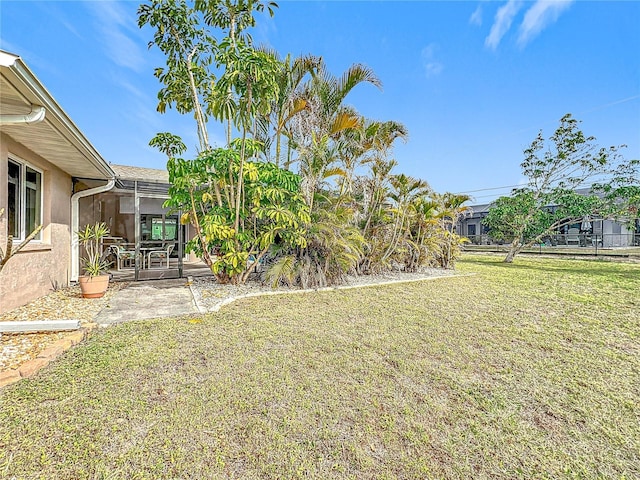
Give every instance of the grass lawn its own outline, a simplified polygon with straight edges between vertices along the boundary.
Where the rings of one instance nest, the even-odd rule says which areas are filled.
[[[523,253],[566,256],[578,257],[629,257],[635,259],[640,259],[640,247],[636,246],[620,247],[610,247],[604,248],[600,247],[588,246],[583,247],[577,246],[553,246],[535,245],[523,249]],[[468,252],[480,252],[503,253],[505,256],[509,249],[509,245],[482,245],[468,244],[464,246],[464,250]]]
[[[640,265],[590,261],[518,257],[513,265],[501,264],[501,257],[467,255],[457,270],[477,275],[363,289],[246,299],[209,316],[133,323],[100,331],[35,376],[0,391],[0,478],[84,479],[343,478],[366,479],[466,478],[538,479],[581,478],[632,479],[640,476]]]

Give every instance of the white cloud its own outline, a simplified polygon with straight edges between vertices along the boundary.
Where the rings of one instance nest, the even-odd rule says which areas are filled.
[[[443,63],[437,62],[430,62],[425,64],[426,74],[428,78],[435,76],[439,74],[443,71],[444,67]]]
[[[137,35],[137,26],[131,16],[127,13],[122,5],[117,2],[87,2],[96,18],[96,22],[97,28],[103,38],[103,44],[107,55],[117,65],[131,69],[137,72],[142,71],[144,66],[144,56],[139,43],[135,41],[131,38],[130,34]]]
[[[53,2],[49,3],[45,3],[41,4],[41,8],[46,12],[47,16],[58,21],[64,28],[79,39],[84,41],[83,36],[79,32],[77,28],[68,18],[66,14],[61,11],[60,7]]]
[[[120,91],[128,93],[126,100],[128,107],[125,114],[135,125],[143,125],[146,131],[151,132],[148,136],[152,135],[161,128],[161,115],[156,111],[157,100],[154,95],[142,90],[127,79],[127,77],[119,72],[113,71],[110,75],[111,81]]]
[[[557,20],[562,12],[567,9],[573,2],[573,0],[537,0],[533,6],[527,11],[521,24],[519,30],[518,44],[521,46],[525,45],[542,31],[546,27]]]
[[[491,29],[489,34],[485,40],[485,46],[494,50],[496,49],[502,38],[510,28],[515,16],[521,8],[522,4],[519,0],[510,0],[498,9]]]
[[[469,23],[473,25],[481,26],[482,24],[482,7],[483,6],[479,5],[478,6],[469,19]]]
[[[152,102],[155,100],[153,96],[149,95],[141,90],[133,84],[124,76],[119,73],[112,72],[110,76],[112,82],[132,94],[136,99],[147,102]]]
[[[432,43],[425,47],[422,51],[422,59],[426,74],[427,78],[429,78],[440,74],[443,70],[444,66],[436,57],[436,51],[438,48],[438,44]]]

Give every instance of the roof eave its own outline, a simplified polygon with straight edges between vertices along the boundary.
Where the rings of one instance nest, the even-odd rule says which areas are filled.
[[[106,161],[84,135],[77,126],[62,109],[44,86],[22,60],[21,57],[0,50],[0,67],[6,67],[23,86],[45,107],[47,116],[57,121],[62,128],[60,132],[74,147],[78,149],[104,179],[111,179],[115,177],[115,173]],[[69,172],[73,177],[75,172]]]

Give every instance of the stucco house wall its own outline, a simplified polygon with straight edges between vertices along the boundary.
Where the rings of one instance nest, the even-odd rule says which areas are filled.
[[[42,216],[43,224],[42,239],[30,242],[24,249],[8,261],[0,275],[0,313],[7,311],[48,293],[57,287],[67,286],[69,282],[70,234],[70,197],[72,189],[72,179],[69,175],[2,132],[0,136],[0,208],[7,210],[8,161],[10,157],[34,167],[42,172]],[[0,245],[4,250],[8,235],[8,222],[5,214],[0,220]]]
[[[0,274],[0,312],[5,312],[68,284],[74,280],[72,258],[78,254],[73,231],[77,229],[72,200],[74,185],[73,179],[92,179],[98,186],[113,181],[114,172],[76,125],[19,56],[0,49],[0,163],[0,208],[5,208],[5,215],[0,221],[0,244],[4,249],[9,233],[9,201],[15,209],[20,234],[27,236],[34,225],[42,223],[43,229],[40,238],[35,239],[9,260]],[[10,164],[17,164],[15,173],[9,171]]]

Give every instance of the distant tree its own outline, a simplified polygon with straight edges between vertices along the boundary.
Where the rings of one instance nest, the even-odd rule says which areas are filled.
[[[595,145],[595,137],[585,137],[582,131],[578,129],[578,122],[568,113],[560,121],[560,125],[549,139],[547,147],[541,131],[524,153],[525,159],[521,166],[528,183],[524,187],[514,190],[512,196],[499,198],[490,209],[488,216],[482,222],[488,226],[492,237],[510,242],[510,247],[504,261],[509,264],[525,246],[538,242],[545,236],[566,225],[578,222],[587,215],[599,215],[609,217],[623,215],[626,203],[618,197],[625,192],[629,180],[637,176],[638,160],[625,161],[617,151],[624,146],[604,148]],[[580,194],[575,191],[580,187],[590,188],[587,194]],[[606,191],[602,181],[603,177],[608,179]]]
[[[606,198],[608,205],[613,206],[609,210],[610,216],[614,216],[618,221],[627,222],[627,227],[632,230],[636,230],[640,216],[640,169],[638,166],[640,163],[640,158],[620,165],[613,173],[612,177],[605,183],[598,183],[594,185],[594,189]]]

